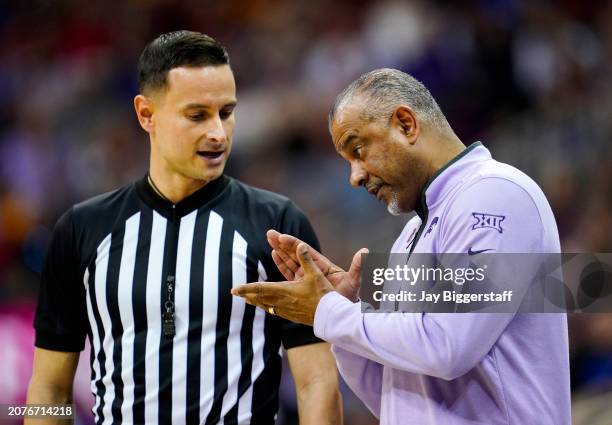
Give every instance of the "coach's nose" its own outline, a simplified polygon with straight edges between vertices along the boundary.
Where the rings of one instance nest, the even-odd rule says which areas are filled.
[[[366,183],[368,178],[368,174],[363,167],[358,161],[352,161],[351,164],[350,182],[353,187],[358,187],[362,186]]]

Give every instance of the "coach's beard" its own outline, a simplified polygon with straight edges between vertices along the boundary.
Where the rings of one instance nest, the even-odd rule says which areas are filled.
[[[401,215],[402,211],[399,204],[400,203],[399,196],[394,190],[390,188],[389,193],[390,191],[390,198],[388,203],[387,204],[387,211],[392,215],[396,216]]]

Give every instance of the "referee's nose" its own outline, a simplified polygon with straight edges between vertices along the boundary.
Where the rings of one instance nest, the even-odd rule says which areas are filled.
[[[368,175],[364,168],[356,161],[352,161],[350,165],[351,167],[350,180],[350,184],[354,187],[359,187],[364,185],[367,181]]]
[[[209,141],[213,141],[219,143],[225,143],[227,138],[226,132],[221,119],[217,114],[211,118],[207,124],[205,132],[205,136]]]

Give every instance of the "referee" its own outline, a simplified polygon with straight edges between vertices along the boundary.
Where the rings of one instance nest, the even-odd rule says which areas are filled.
[[[342,420],[335,363],[328,346],[313,335],[312,328],[292,323],[247,304],[230,294],[231,287],[258,280],[281,280],[264,233],[269,229],[291,234],[318,248],[316,236],[304,214],[287,198],[246,185],[222,174],[232,145],[236,99],[234,78],[225,48],[210,37],[196,32],[181,31],[161,35],[145,48],[139,60],[139,94],[133,99],[139,123],[151,138],[150,172],[141,180],[73,206],[57,221],[43,273],[35,323],[36,335],[33,373],[28,392],[28,403],[71,403],[74,372],[87,334],[91,344],[91,389],[96,399],[92,410],[97,424],[151,424],[273,424],[277,415],[282,343],[296,384],[301,424],[337,424]]]

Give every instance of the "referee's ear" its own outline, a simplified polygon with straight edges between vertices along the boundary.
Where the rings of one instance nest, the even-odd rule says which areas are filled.
[[[139,93],[134,99],[134,105],[136,114],[139,122],[141,126],[147,133],[151,133],[154,131],[153,114],[153,103],[151,99]]]

